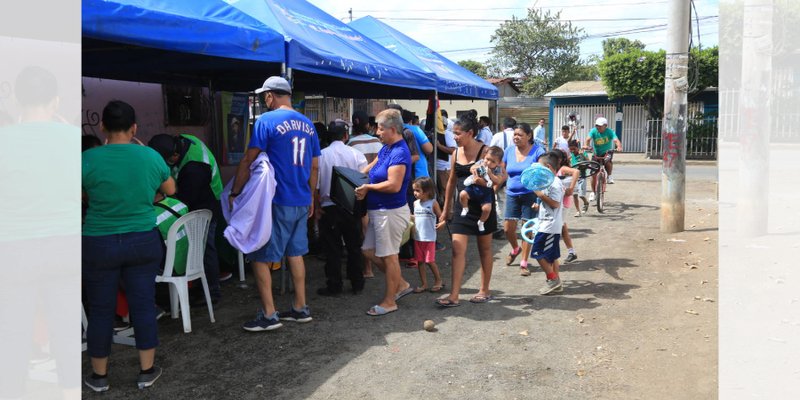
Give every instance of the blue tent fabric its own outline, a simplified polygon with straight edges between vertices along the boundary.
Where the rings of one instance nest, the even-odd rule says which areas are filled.
[[[197,54],[238,59],[282,63],[285,59],[283,36],[260,22],[230,6],[221,0],[165,1],[160,0],[82,0],[82,31],[83,37],[127,44]]]
[[[441,95],[452,95],[464,97],[496,100],[500,93],[495,86],[454,62],[424,46],[386,24],[370,16],[366,16],[350,23],[355,29],[424,70],[434,73],[437,77],[437,89]]]
[[[304,0],[281,1],[273,0],[238,0],[229,2],[234,7],[246,13],[281,33],[286,38],[286,55],[287,65],[293,69],[323,76],[358,81],[366,83],[414,89],[418,91],[411,97],[426,98],[424,91],[432,91],[436,84],[434,75],[405,60],[347,25]],[[366,97],[377,93],[357,93],[358,88],[371,89],[376,88],[369,85],[359,87],[353,86],[351,92],[345,97]],[[319,90],[331,93],[330,88],[319,88]],[[295,83],[305,84],[298,78]]]

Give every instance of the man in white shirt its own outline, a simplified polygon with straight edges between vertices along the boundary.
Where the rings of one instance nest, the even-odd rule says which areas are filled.
[[[362,153],[366,158],[368,163],[374,160],[383,145],[377,137],[369,134],[369,117],[363,111],[357,111],[353,113],[352,120],[352,137],[347,141],[347,145],[352,147]]]
[[[342,246],[343,240],[347,251],[347,273],[354,294],[360,293],[364,288],[363,266],[363,259],[361,255],[361,218],[352,215],[331,201],[330,196],[330,189],[333,167],[337,166],[360,170],[368,164],[364,154],[344,144],[348,139],[348,129],[346,123],[332,122],[327,130],[331,144],[326,148],[322,150],[319,162],[319,177],[315,200],[319,202],[321,207],[315,208],[320,211],[317,215],[319,226],[320,236],[327,259],[325,266],[327,286],[317,290],[317,294],[324,296],[336,296],[342,293],[343,287],[341,268]],[[365,125],[368,120],[364,118]]]
[[[446,129],[443,135],[437,135],[437,155],[436,164],[438,201],[442,207],[444,203],[445,190],[450,171],[450,157],[457,147],[452,130],[453,122],[448,119],[446,110],[441,110],[442,117],[446,123]]]
[[[516,120],[510,117],[506,117],[503,122],[504,130],[499,132],[494,135],[489,146],[496,146],[502,148],[505,152],[509,147],[514,146],[513,137],[516,124]],[[506,200],[506,194],[505,190],[501,190],[502,187],[496,190],[496,206],[498,226],[499,227],[503,226],[504,217],[503,219]],[[500,240],[505,239],[505,235],[502,229],[495,233],[494,238]]]
[[[546,148],[548,143],[546,135],[545,126],[544,128],[545,123],[545,119],[539,119],[538,126],[534,130],[534,142],[538,143]]]
[[[491,119],[486,116],[481,116],[478,122],[480,129],[476,138],[484,144],[489,145],[493,137],[492,131],[489,127],[491,124]]]

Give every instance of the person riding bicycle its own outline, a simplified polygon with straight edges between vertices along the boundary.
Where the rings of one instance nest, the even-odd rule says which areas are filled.
[[[607,119],[603,117],[598,117],[595,122],[595,127],[588,134],[585,149],[591,149],[594,145],[594,152],[593,161],[604,164],[608,174],[607,183],[612,184],[614,183],[611,176],[613,165],[611,158],[611,154],[606,154],[613,149],[618,152],[622,152],[622,145],[615,132],[610,128],[608,128],[608,123]],[[592,176],[592,187],[596,188],[596,176]],[[594,198],[594,192],[590,195]]]

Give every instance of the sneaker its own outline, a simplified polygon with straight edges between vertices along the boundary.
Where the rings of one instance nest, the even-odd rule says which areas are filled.
[[[526,267],[521,267],[520,271],[520,275],[523,276],[530,276],[531,274],[530,270]]]
[[[583,213],[589,212],[588,211],[589,207],[589,203],[588,201],[584,203],[582,211],[583,211]]]
[[[268,318],[265,316],[264,311],[260,309],[257,313],[256,318],[243,324],[242,327],[245,330],[253,332],[266,331],[277,329],[282,327],[279,317],[279,313],[277,311]]]
[[[310,314],[310,310],[308,306],[304,306],[302,310],[296,310],[292,306],[289,311],[283,311],[278,313],[278,319],[286,321],[292,321],[302,323],[306,323],[312,321],[312,318]]]
[[[545,287],[541,288],[539,291],[540,294],[545,295],[552,293],[556,293],[560,291],[562,284],[560,278],[558,278],[551,280],[547,279]]]
[[[591,202],[595,200],[595,196],[594,192],[590,192],[588,201]],[[584,207],[586,209],[588,209],[588,204],[585,204]]]
[[[567,257],[565,259],[565,263],[569,263],[576,260],[578,258],[576,254],[574,253],[568,253]]]
[[[477,223],[477,224],[479,231],[480,232],[484,232],[485,230],[484,222],[479,220]]]
[[[114,326],[113,328],[114,332],[120,332],[128,329],[132,327],[131,326],[130,322],[127,322],[123,320],[115,320],[114,322]]]
[[[579,218],[582,216],[582,213],[579,211],[575,213],[574,216],[574,217]]]
[[[152,386],[158,378],[162,375],[163,369],[158,366],[154,366],[152,373],[145,374],[139,373],[137,380],[137,385],[139,389],[143,389]]]
[[[610,184],[614,184],[614,181],[611,175],[610,174],[607,178],[607,183]]]
[[[222,282],[230,280],[233,276],[234,275],[230,272],[222,272],[219,277],[219,281]]]
[[[109,385],[107,377],[101,378],[95,378],[91,375],[84,379],[84,383],[95,392],[103,392],[109,390]]]

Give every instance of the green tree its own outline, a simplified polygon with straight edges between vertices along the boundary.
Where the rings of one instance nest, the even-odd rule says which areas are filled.
[[[489,62],[489,73],[495,76],[516,76],[521,78],[523,83],[521,89],[524,94],[535,96],[541,96],[568,81],[591,75],[586,72],[580,59],[579,45],[584,31],[568,22],[560,22],[560,12],[553,13],[530,7],[525,18],[519,20],[515,17],[501,24],[491,37],[494,47],[491,52],[492,56]]]
[[[458,66],[459,65],[479,76],[483,78],[487,78],[488,76],[487,71],[487,67],[481,63],[477,61],[471,60],[463,60],[458,62]]]
[[[609,38],[602,41],[603,54],[604,58],[617,54],[627,53],[638,50],[641,51],[645,49],[646,45],[642,42],[638,40],[632,41],[626,38]]]
[[[612,99],[628,95],[636,96],[646,104],[652,117],[659,117],[663,110],[663,97],[665,81],[666,53],[663,49],[657,52],[634,49],[627,52],[614,54],[604,58],[598,65],[600,74],[608,95]],[[694,49],[690,52],[689,69],[690,94],[698,92],[710,86],[717,86],[719,57],[718,47],[700,50]]]

